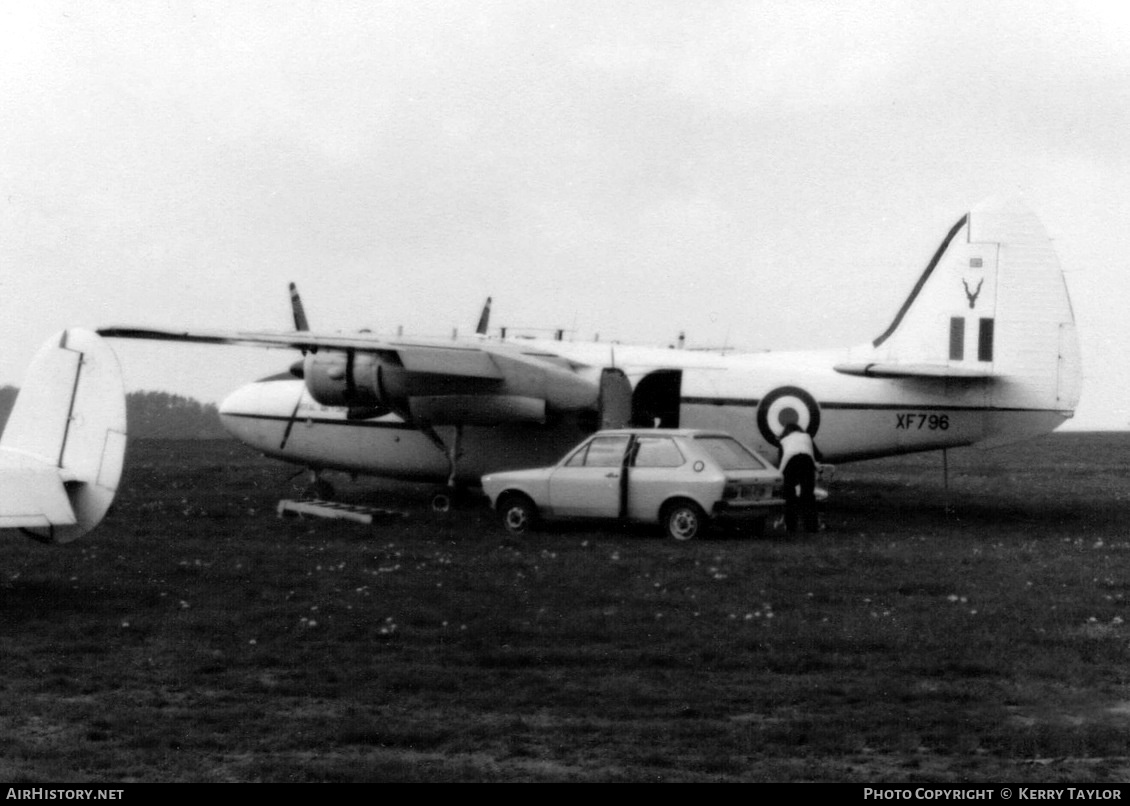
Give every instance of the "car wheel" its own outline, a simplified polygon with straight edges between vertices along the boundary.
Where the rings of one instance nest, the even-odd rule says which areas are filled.
[[[530,531],[534,526],[537,520],[537,510],[535,505],[528,497],[518,494],[511,494],[506,496],[500,501],[498,508],[503,528],[512,535],[523,535]]]
[[[668,535],[678,541],[687,541],[695,538],[703,532],[706,526],[706,518],[702,508],[693,502],[681,501],[668,505],[665,510],[664,525]]]

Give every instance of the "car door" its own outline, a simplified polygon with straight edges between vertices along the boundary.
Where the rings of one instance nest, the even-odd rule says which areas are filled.
[[[620,515],[621,481],[625,453],[629,442],[629,435],[599,435],[592,438],[584,448],[575,452],[566,462],[554,470],[549,479],[549,498],[553,513],[563,517],[587,517],[614,518]]]
[[[687,461],[675,440],[668,436],[639,435],[632,451],[627,488],[627,513],[632,520],[652,522],[657,520],[660,507],[671,493],[679,490],[688,471],[684,467]]]

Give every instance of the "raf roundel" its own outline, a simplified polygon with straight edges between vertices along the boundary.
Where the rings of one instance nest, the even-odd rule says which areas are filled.
[[[816,401],[808,392],[798,387],[787,386],[774,389],[763,398],[757,410],[757,425],[762,436],[772,445],[778,445],[780,434],[789,423],[795,423],[814,437],[820,426],[820,411]]]

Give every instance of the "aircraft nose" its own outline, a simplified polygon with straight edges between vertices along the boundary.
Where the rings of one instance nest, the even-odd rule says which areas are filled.
[[[230,434],[238,439],[246,441],[247,437],[246,428],[248,417],[254,417],[260,407],[259,403],[261,395],[260,383],[251,383],[238,388],[223,399],[220,404],[218,410],[222,427]]]
[[[245,414],[255,411],[260,395],[260,383],[252,383],[240,387],[225,397],[221,402],[218,410],[222,420],[230,418],[241,413]]]
[[[218,409],[222,426],[234,437],[261,450],[278,445],[277,429],[291,420],[305,389],[303,382],[292,378],[288,375],[285,380],[273,378],[254,382],[238,388],[221,401]]]
[[[304,382],[288,376],[282,379],[274,377],[244,385],[235,390],[222,400],[218,409],[222,419],[245,418],[274,419],[291,417],[305,390]]]

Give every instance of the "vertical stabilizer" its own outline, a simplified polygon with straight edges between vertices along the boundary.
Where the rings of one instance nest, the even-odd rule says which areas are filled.
[[[1045,412],[1069,418],[1078,402],[1081,383],[1081,362],[1072,310],[1064,277],[1050,238],[1036,217],[1016,200],[988,200],[972,210],[951,228],[888,329],[868,346],[854,350],[843,371],[892,377],[909,376],[984,379],[987,406]]]
[[[0,527],[19,527],[33,536],[50,542],[70,542],[98,524],[111,505],[122,473],[126,442],[126,412],[122,377],[116,357],[102,339],[89,330],[69,329],[56,335],[39,349],[30,367],[0,441],[0,476],[10,481],[0,499]],[[69,516],[64,511],[63,501],[70,506]]]

